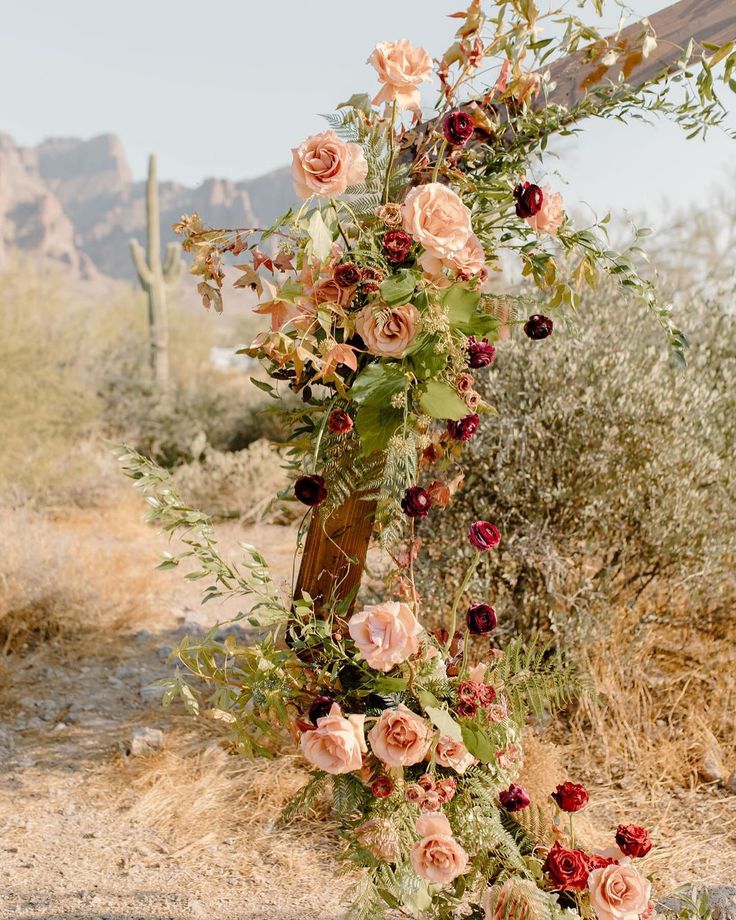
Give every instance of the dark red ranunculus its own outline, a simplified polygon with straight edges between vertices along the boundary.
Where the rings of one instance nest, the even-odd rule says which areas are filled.
[[[581,785],[567,781],[557,786],[551,796],[557,804],[560,809],[566,812],[571,813],[579,811],[588,803],[589,797],[587,790]]]
[[[330,431],[336,434],[341,434],[349,432],[353,428],[354,424],[352,419],[348,413],[341,409],[335,409],[332,410],[328,418],[327,426]]]
[[[478,708],[477,704],[473,702],[465,700],[461,700],[457,702],[456,711],[459,716],[463,718],[472,718],[476,715]]]
[[[373,293],[379,290],[379,285],[384,279],[384,275],[379,269],[369,266],[362,270],[361,288],[366,293]]]
[[[589,872],[589,857],[581,850],[569,850],[561,846],[559,842],[555,842],[544,862],[542,868],[555,888],[561,891],[576,890],[586,890]]]
[[[371,792],[374,798],[386,798],[393,792],[394,784],[392,780],[389,776],[382,774],[375,779],[371,785]]]
[[[469,680],[462,680],[457,687],[457,699],[465,702],[476,703],[478,702],[478,692],[479,686],[476,682]]]
[[[335,702],[332,698],[325,696],[319,696],[314,700],[309,709],[308,714],[310,721],[316,726],[318,719],[328,715],[332,706]]]
[[[488,342],[487,338],[479,340],[474,336],[470,336],[467,340],[466,346],[468,355],[468,367],[475,369],[489,366],[493,362],[495,355],[495,349],[494,345]]]
[[[426,517],[432,505],[430,496],[426,490],[418,486],[414,486],[406,489],[405,493],[401,500],[401,508],[406,515],[413,518],[421,518]]]
[[[324,478],[318,474],[301,476],[296,480],[294,488],[295,496],[299,501],[308,506],[316,506],[322,503],[327,496],[327,490],[325,484]]]
[[[481,603],[472,605],[468,609],[466,615],[466,621],[469,632],[478,636],[488,636],[497,627],[497,616],[494,608],[487,604]]]
[[[333,275],[334,280],[340,288],[347,289],[354,287],[360,282],[362,275],[360,267],[356,264],[352,262],[340,263],[334,270]]]
[[[499,792],[499,799],[500,803],[505,810],[511,812],[516,812],[528,807],[530,803],[530,799],[526,791],[521,785],[515,784],[511,784],[508,788]]]
[[[388,261],[394,264],[398,264],[405,261],[411,249],[413,242],[411,237],[404,231],[400,229],[393,229],[384,234],[383,239],[383,247],[385,256]]]
[[[470,525],[468,532],[468,539],[472,546],[481,551],[488,551],[498,546],[500,542],[500,533],[498,529],[494,524],[484,521],[477,521]]]
[[[523,328],[526,335],[533,340],[541,340],[551,335],[553,331],[553,323],[552,319],[540,314],[534,314],[528,319]]]
[[[616,832],[615,839],[618,846],[625,855],[634,858],[640,858],[645,856],[651,851],[653,844],[649,833],[645,828],[635,825],[619,825]]]
[[[528,182],[524,182],[517,185],[513,193],[516,200],[516,212],[519,217],[523,219],[529,218],[535,216],[540,210],[542,206],[544,198],[543,190],[537,185]]]
[[[464,441],[469,441],[476,432],[479,426],[480,419],[478,413],[473,413],[458,420],[448,420],[447,425],[448,434],[455,440]]]
[[[475,126],[471,117],[466,112],[459,110],[448,113],[443,124],[443,132],[448,143],[454,146],[464,146],[474,133]]]

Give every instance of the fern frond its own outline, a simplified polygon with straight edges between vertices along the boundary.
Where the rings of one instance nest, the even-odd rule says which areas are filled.
[[[320,771],[313,774],[311,778],[287,803],[280,814],[279,821],[283,823],[288,823],[296,817],[307,814],[312,808],[317,798],[327,785],[328,775]]]

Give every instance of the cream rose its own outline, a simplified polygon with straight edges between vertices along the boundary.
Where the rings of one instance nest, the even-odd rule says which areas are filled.
[[[423,630],[408,605],[402,602],[386,602],[378,605],[368,605],[360,612],[352,616],[349,622],[349,631],[362,657],[370,667],[383,671],[388,671],[416,653],[420,647],[418,637]]]
[[[397,358],[402,356],[415,338],[419,314],[413,305],[405,304],[376,312],[371,305],[366,305],[356,317],[356,330],[363,340],[369,353],[380,356]]]
[[[609,865],[603,868],[593,870],[589,875],[588,884],[592,906],[599,920],[638,920],[640,914],[645,913],[648,907],[651,890],[651,883],[641,876],[633,866],[625,863]]]
[[[402,207],[403,228],[432,255],[441,260],[445,260],[457,255],[467,245],[472,233],[470,212],[456,193],[440,183],[430,183],[414,187],[408,194]]]
[[[359,144],[343,142],[334,131],[325,131],[307,138],[299,147],[292,149],[292,178],[296,194],[303,198],[308,198],[314,194],[325,196],[336,196],[344,193],[349,186],[362,182],[367,174],[367,163]]]
[[[328,715],[317,719],[317,727],[302,734],[300,744],[303,755],[309,762],[325,772],[333,775],[347,773],[362,769],[362,753],[367,751],[364,735],[364,715],[351,715],[346,718],[342,716],[340,708],[337,704],[333,704]]]
[[[414,765],[423,760],[430,746],[433,731],[426,721],[402,704],[396,708],[384,710],[379,719],[368,735],[373,753],[385,764],[390,767],[402,767]]]
[[[476,760],[473,756],[463,744],[448,737],[442,736],[438,742],[435,749],[435,758],[437,763],[442,766],[453,769],[459,774],[463,774]]]
[[[432,59],[426,50],[412,46],[408,39],[401,39],[394,42],[379,42],[367,61],[376,69],[379,81],[385,85],[373,100],[374,104],[388,103],[395,100],[400,108],[418,110],[420,105],[420,96],[418,85],[429,80],[432,73]]]
[[[443,259],[439,258],[428,251],[424,252],[420,257],[419,261],[425,273],[433,278],[439,277],[444,269],[449,269],[464,278],[471,278],[483,272],[485,265],[485,252],[481,243],[476,235],[472,232],[465,245],[456,253]]]
[[[447,884],[466,871],[468,860],[467,854],[461,845],[454,839],[449,821],[444,815],[437,813],[423,815],[416,821],[416,829],[422,838],[413,845],[410,858],[413,868],[419,876],[432,883]]]
[[[550,235],[556,235],[564,220],[563,198],[559,193],[552,193],[547,186],[543,186],[543,200],[541,208],[534,216],[526,218],[529,225],[538,233],[544,233]]]

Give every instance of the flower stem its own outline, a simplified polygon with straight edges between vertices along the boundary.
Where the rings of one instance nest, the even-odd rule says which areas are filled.
[[[446,654],[449,654],[450,646],[456,630],[457,622],[457,612],[459,604],[464,594],[481,557],[480,551],[476,550],[472,560],[467,569],[463,579],[454,597],[450,617],[450,627],[448,631],[448,637],[445,649]]]
[[[575,842],[574,825],[573,814],[571,811],[569,814],[569,821],[570,843],[571,849],[575,849]]]
[[[397,108],[396,99],[392,104],[389,131],[389,158],[386,171],[384,183],[384,187],[382,199],[384,204],[388,203],[391,173],[392,173],[396,150],[395,145],[395,123]]]
[[[446,139],[443,138],[433,170],[431,180],[433,183],[437,181],[440,167],[448,144]]]

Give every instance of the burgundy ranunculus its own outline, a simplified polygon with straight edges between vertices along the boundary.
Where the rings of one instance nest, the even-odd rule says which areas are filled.
[[[432,504],[431,499],[427,491],[421,487],[417,486],[407,488],[401,501],[401,508],[406,515],[413,518],[422,518],[427,516]]]
[[[647,830],[641,826],[633,825],[619,825],[615,837],[616,843],[623,853],[627,856],[633,858],[641,858],[647,855],[651,851],[653,844],[650,836]]]
[[[552,319],[540,314],[534,314],[528,319],[523,328],[526,335],[533,340],[541,340],[551,335],[553,331],[553,323]]]
[[[557,786],[551,796],[557,804],[560,809],[569,813],[573,813],[582,809],[588,802],[589,796],[587,790],[581,785],[567,781]]]
[[[448,113],[443,124],[443,132],[446,139],[449,144],[455,146],[464,146],[474,133],[475,126],[471,117],[466,112],[459,110]]]
[[[478,636],[488,636],[497,627],[497,616],[494,608],[487,604],[481,603],[472,605],[468,609],[466,615],[466,621],[469,632]]]
[[[561,846],[559,842],[555,842],[544,862],[542,868],[556,889],[563,891],[586,889],[589,870],[589,857],[581,850],[570,850]]]
[[[361,279],[362,274],[359,266],[351,262],[338,264],[333,273],[333,278],[339,287],[344,289],[348,289],[357,285]]]
[[[542,206],[544,198],[543,190],[537,185],[528,182],[524,182],[517,185],[513,193],[516,200],[516,212],[519,217],[523,219],[529,218],[535,216],[540,210]]]
[[[336,434],[341,434],[349,432],[353,428],[354,424],[350,415],[343,410],[335,408],[331,412],[327,421],[327,426],[330,431]]]
[[[375,779],[371,785],[371,792],[374,798],[387,798],[393,792],[394,784],[392,780],[389,776],[382,774]]]
[[[478,692],[479,686],[476,682],[468,680],[462,680],[457,687],[457,694],[458,700],[465,702],[476,703],[478,702]]]
[[[481,684],[478,695],[480,703],[483,708],[487,708],[495,703],[497,698],[497,694],[495,688],[488,684]]]
[[[464,441],[469,441],[476,432],[479,426],[480,419],[478,413],[473,413],[458,420],[448,420],[447,425],[448,434],[455,440]]]
[[[308,714],[310,720],[316,727],[317,720],[329,714],[331,708],[335,701],[331,698],[326,696],[319,696],[314,700],[309,709]]]
[[[493,362],[495,355],[495,349],[494,345],[488,342],[487,338],[478,341],[475,336],[470,336],[467,341],[466,345],[468,356],[468,366],[474,369],[483,368],[488,366]]]
[[[456,706],[456,711],[457,715],[463,718],[472,718],[477,714],[478,707],[476,703],[466,700],[459,700]]]
[[[498,546],[500,542],[500,533],[498,529],[494,524],[484,521],[477,521],[470,525],[468,532],[468,539],[472,546],[481,551],[488,551]]]
[[[327,496],[327,490],[325,484],[324,478],[318,474],[301,476],[295,482],[294,490],[296,498],[302,503],[308,506],[316,506],[322,503]]]
[[[499,799],[500,803],[505,810],[511,812],[516,812],[522,810],[530,805],[530,799],[525,789],[520,784],[511,784],[508,788],[499,792]]]
[[[393,229],[384,234],[383,239],[383,247],[385,256],[388,261],[394,264],[398,264],[405,261],[411,249],[413,242],[409,234],[400,229]]]
[[[378,269],[370,266],[362,269],[361,289],[366,293],[373,293],[379,290],[379,285],[384,279],[384,274]]]

